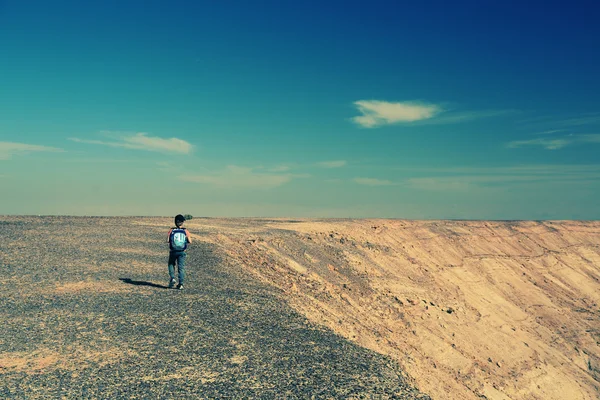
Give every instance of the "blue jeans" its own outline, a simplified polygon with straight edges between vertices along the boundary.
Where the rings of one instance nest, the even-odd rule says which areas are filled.
[[[179,284],[183,284],[185,277],[185,262],[187,254],[183,251],[170,251],[169,256],[168,265],[169,275],[171,280],[175,280],[175,273],[174,268],[177,263],[178,270],[178,274]]]

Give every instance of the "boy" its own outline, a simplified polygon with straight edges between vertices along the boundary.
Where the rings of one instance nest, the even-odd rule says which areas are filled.
[[[168,264],[168,268],[170,279],[169,284],[169,288],[173,288],[175,285],[175,275],[174,268],[176,262],[178,269],[178,276],[179,282],[176,288],[182,291],[185,277],[185,262],[187,245],[191,243],[190,235],[187,229],[182,227],[182,226],[186,219],[179,213],[175,218],[175,228],[171,228],[168,235],[168,241],[170,250]]]

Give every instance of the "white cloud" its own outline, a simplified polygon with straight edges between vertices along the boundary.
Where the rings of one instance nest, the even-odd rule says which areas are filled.
[[[539,116],[526,119],[520,122],[525,126],[539,129],[543,129],[550,133],[561,131],[568,129],[580,129],[587,126],[600,126],[600,113],[596,112],[597,113],[585,113],[574,116],[565,117],[547,116]]]
[[[165,138],[148,136],[147,133],[142,132],[134,134],[120,134],[117,132],[100,132],[106,136],[113,136],[118,135],[115,141],[92,140],[76,138],[70,138],[70,140],[80,143],[104,145],[106,146],[158,152],[188,154],[193,151],[194,146],[185,140],[174,138],[163,139]]]
[[[344,160],[336,160],[332,161],[328,161],[318,162],[316,165],[320,167],[327,168],[339,168],[344,166],[348,163]]]
[[[588,143],[600,143],[600,134],[571,134],[553,139],[547,139],[543,138],[508,142],[507,146],[511,148],[516,148],[526,146],[540,146],[550,150],[560,149],[573,144]]]
[[[362,185],[373,186],[390,186],[395,185],[397,184],[391,181],[374,178],[368,178],[356,177],[358,178],[354,178],[354,182],[355,182]]]
[[[540,146],[550,150],[554,150],[562,148],[572,143],[572,141],[565,139],[532,139],[530,140],[512,141],[508,143],[508,147],[513,148],[517,148],[525,146]]]
[[[455,191],[465,190],[471,187],[472,177],[426,177],[422,178],[411,178],[406,181],[407,185],[413,188],[423,190]]]
[[[489,110],[467,111],[448,111],[443,105],[413,101],[397,102],[389,102],[378,100],[361,100],[353,103],[363,115],[351,118],[353,122],[365,128],[373,128],[381,126],[400,123],[413,125],[432,124],[451,124],[464,122],[482,118],[488,118],[517,113],[519,111],[513,110]]]
[[[542,132],[536,133],[536,135],[549,135],[560,132],[564,132],[564,130],[562,129],[555,129],[551,130],[547,130]]]
[[[559,124],[566,126],[572,126],[591,125],[600,123],[600,113],[587,113],[589,114],[584,114],[580,116],[559,121]]]
[[[146,133],[137,133],[135,136],[123,138],[123,140],[133,148],[152,151],[163,151],[187,154],[192,151],[193,147],[189,142],[176,138],[165,139],[158,137],[148,137]]]
[[[27,154],[33,152],[64,152],[64,150],[59,148],[45,146],[11,142],[0,142],[0,160],[7,160],[16,155]]]
[[[223,170],[200,175],[183,175],[178,178],[183,181],[212,185],[225,188],[271,188],[280,186],[290,181],[295,178],[303,178],[309,176],[304,174],[280,174],[269,172],[263,172],[255,168],[241,167],[233,165],[229,165]]]
[[[579,135],[579,137],[582,142],[591,143],[600,143],[600,134],[581,134],[583,135]]]
[[[431,118],[443,110],[439,105],[416,102],[389,102],[377,100],[360,100],[353,103],[363,115],[351,118],[355,123],[366,128],[372,128],[384,125],[412,122]]]
[[[504,188],[509,185],[553,184],[574,184],[600,182],[600,165],[541,165],[529,165],[506,167],[478,168],[469,167],[439,168],[413,168],[413,172],[436,172],[443,175],[408,178],[402,184],[415,189],[437,191],[463,191],[477,189],[484,189],[495,190]]]
[[[523,165],[500,167],[445,167],[441,168],[429,167],[396,167],[391,169],[416,173],[435,173],[481,175],[489,175],[494,176],[499,175],[530,174],[534,175],[541,174],[555,175],[556,174],[576,174],[593,172],[594,173],[600,173],[600,165],[593,165],[585,164],[581,165],[543,164],[538,164],[534,165]]]
[[[289,166],[285,165],[281,165],[279,166],[273,167],[267,170],[270,172],[285,172],[290,170],[292,168]]]
[[[450,112],[446,111],[442,114],[433,118],[415,122],[421,124],[449,124],[465,122],[483,118],[488,118],[495,117],[517,113],[519,111],[513,110],[482,110],[478,111],[458,111]]]

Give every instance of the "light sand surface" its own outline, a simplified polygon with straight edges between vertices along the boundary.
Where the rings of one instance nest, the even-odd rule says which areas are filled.
[[[232,262],[242,267],[248,274],[281,289],[282,296],[296,309],[312,320],[361,345],[396,359],[419,388],[436,399],[512,399],[567,400],[600,398],[600,222],[550,221],[538,222],[432,221],[378,220],[193,219],[186,223],[196,240],[213,243]]]

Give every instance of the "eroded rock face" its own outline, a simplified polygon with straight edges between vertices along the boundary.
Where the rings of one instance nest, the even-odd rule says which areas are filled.
[[[360,220],[305,220],[290,222],[282,220],[253,220],[242,223],[232,220],[208,220],[203,238],[216,244],[236,263],[255,276],[281,289],[290,304],[309,318],[362,345],[397,359],[419,387],[437,399],[586,399],[600,398],[598,363],[600,352],[600,222],[524,222]]]

